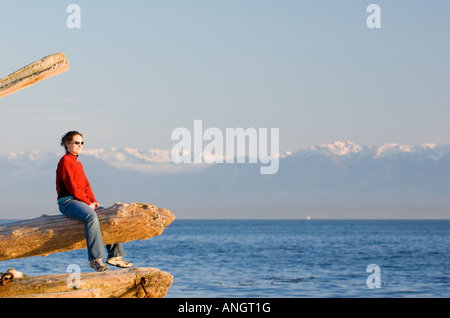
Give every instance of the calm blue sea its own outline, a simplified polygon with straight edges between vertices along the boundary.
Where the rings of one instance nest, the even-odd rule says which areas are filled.
[[[167,297],[314,297],[450,297],[450,221],[396,220],[371,221],[361,220],[221,220],[175,220],[160,236],[144,241],[133,241],[125,244],[127,259],[139,267],[157,267],[174,275],[173,284],[169,290]],[[78,264],[83,271],[91,271],[87,264],[86,249],[50,255],[46,257],[37,257],[0,262],[0,272],[12,267],[29,275],[39,275],[66,272],[68,264]],[[367,272],[367,267],[372,264],[378,265],[379,270]],[[379,281],[379,288],[368,288],[368,276],[371,286]]]

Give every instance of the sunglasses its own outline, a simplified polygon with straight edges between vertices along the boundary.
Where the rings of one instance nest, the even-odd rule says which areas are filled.
[[[81,141],[72,141],[72,144],[81,145],[79,144],[84,145],[84,141],[79,142]]]

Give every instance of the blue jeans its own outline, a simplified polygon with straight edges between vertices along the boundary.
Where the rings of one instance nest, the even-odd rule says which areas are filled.
[[[89,261],[106,257],[105,253],[105,249],[100,228],[100,225],[98,217],[95,211],[90,206],[83,202],[72,198],[70,198],[58,204],[60,212],[70,218],[78,220],[85,224],[85,232]],[[115,257],[120,257],[125,255],[122,243],[117,243],[115,244],[105,245],[108,253],[108,258]]]

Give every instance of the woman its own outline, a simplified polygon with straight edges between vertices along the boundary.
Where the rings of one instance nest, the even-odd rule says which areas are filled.
[[[76,131],[70,131],[61,138],[61,146],[64,146],[66,153],[60,160],[57,167],[56,176],[56,186],[58,197],[58,204],[60,212],[66,216],[81,221],[85,224],[85,231],[89,262],[90,265],[94,270],[100,272],[109,269],[101,260],[106,257],[98,216],[95,211],[101,208],[96,199],[87,178],[82,165],[77,156],[81,153],[84,143],[82,134]],[[108,258],[107,263],[114,266],[125,268],[134,266],[123,259],[124,253],[122,243],[118,243],[105,246],[108,252]]]

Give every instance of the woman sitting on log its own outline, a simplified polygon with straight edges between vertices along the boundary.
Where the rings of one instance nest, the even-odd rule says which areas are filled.
[[[82,134],[76,131],[70,131],[61,138],[61,146],[64,146],[66,153],[60,160],[57,167],[56,176],[56,186],[58,197],[58,204],[60,212],[66,216],[83,222],[85,225],[85,231],[89,262],[90,266],[96,271],[101,272],[109,269],[102,261],[106,256],[99,220],[95,211],[102,208],[98,203],[94,195],[78,156],[82,150],[84,143]],[[121,243],[106,245],[108,256],[107,263],[114,266],[125,268],[134,266],[123,259],[125,252]]]

